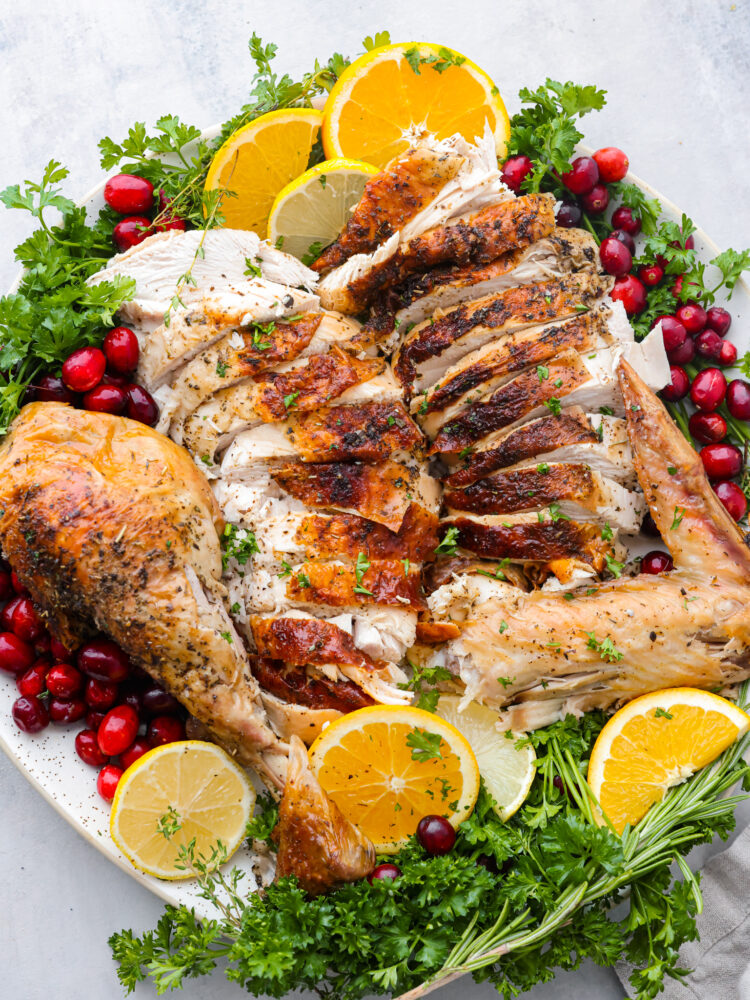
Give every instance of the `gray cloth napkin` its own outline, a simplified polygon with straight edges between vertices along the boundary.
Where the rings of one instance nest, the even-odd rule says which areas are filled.
[[[701,883],[704,900],[703,913],[696,919],[701,940],[685,943],[680,952],[681,966],[695,970],[686,978],[686,985],[667,978],[663,995],[665,1000],[750,1000],[750,825],[737,836],[728,849],[712,858],[704,867]],[[631,966],[624,961],[616,965],[616,971],[628,994]]]

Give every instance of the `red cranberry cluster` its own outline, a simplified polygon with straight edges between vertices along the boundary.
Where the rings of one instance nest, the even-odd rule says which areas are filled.
[[[155,199],[154,187],[147,179],[137,175],[122,173],[108,179],[104,189],[104,199],[107,205],[116,212],[124,216],[114,227],[112,238],[116,248],[122,252],[138,244],[156,232],[163,232],[167,230],[185,230],[187,222],[170,211],[170,205],[162,190]]]
[[[15,573],[3,561],[0,565],[0,602],[5,602],[0,613],[0,671],[14,676],[19,694],[12,707],[13,720],[22,731],[31,734],[40,732],[51,723],[61,725],[84,723],[75,740],[76,752],[85,763],[99,769],[97,789],[107,801],[111,801],[122,772],[152,747],[185,739],[184,711],[175,698],[158,685],[141,669],[131,664],[125,653],[113,642],[105,638],[92,639],[73,653],[48,632]]]
[[[67,402],[87,410],[127,416],[153,427],[159,416],[158,406],[149,392],[132,380],[139,358],[139,345],[135,334],[129,327],[119,326],[109,331],[105,336],[102,348],[82,347],[72,353],[62,365],[62,377],[44,375],[31,390],[31,397],[39,401],[56,401]]]

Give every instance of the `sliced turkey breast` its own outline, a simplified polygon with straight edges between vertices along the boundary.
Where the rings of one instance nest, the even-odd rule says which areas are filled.
[[[370,397],[385,399],[400,399],[400,392],[393,376],[385,371],[386,367],[384,360],[372,358],[360,359],[334,345],[328,354],[296,359],[214,394],[187,418],[183,427],[183,443],[191,453],[214,460],[217,453],[224,451],[237,434],[258,424],[283,419],[289,411],[304,413],[314,411],[336,397],[346,402],[365,401]],[[374,380],[375,386],[362,390],[362,383]]]
[[[222,459],[221,474],[235,478],[241,477],[243,468],[255,462],[283,458],[299,458],[304,462],[382,461],[392,456],[407,458],[420,450],[422,436],[401,401],[392,403],[363,403],[358,405],[321,407],[317,411],[289,416],[288,420],[259,425],[243,432],[236,437]]]
[[[137,282],[134,297],[119,309],[120,317],[144,332],[149,332],[161,324],[179,288],[180,299],[187,307],[206,294],[218,291],[243,295],[252,292],[257,277],[279,285],[313,288],[318,276],[295,258],[272,247],[258,237],[254,232],[218,228],[205,232],[194,230],[183,232],[173,230],[153,235],[121,254],[115,255],[103,269],[90,277],[87,283],[94,284],[120,276],[132,278]],[[192,282],[186,283],[181,280],[189,272]]]
[[[521,246],[527,246],[550,234],[554,228],[554,201],[550,195],[534,194],[495,202],[466,217],[459,217],[401,243],[396,233],[372,254],[357,254],[325,276],[317,287],[324,307],[355,315],[371,303],[387,289],[403,282],[412,274],[421,273],[447,263],[454,263],[464,267],[473,264],[487,264],[502,254]]]
[[[168,381],[178,369],[220,339],[235,330],[239,331],[253,323],[267,324],[300,313],[319,311],[319,300],[314,294],[258,279],[250,282],[244,294],[225,292],[205,295],[170,315],[168,323],[162,322],[141,341],[141,350],[137,372],[139,381],[152,391]]]
[[[448,489],[444,495],[444,501],[449,513],[468,512],[476,514],[497,515],[531,511],[543,513],[552,510],[557,517],[593,521],[632,534],[638,531],[646,509],[642,493],[633,492],[581,464],[561,463],[541,463],[535,466],[496,472],[461,489]]]
[[[371,253],[385,240],[398,233],[402,242],[464,214],[474,212],[489,204],[515,197],[503,183],[498,166],[494,134],[486,124],[483,136],[471,144],[458,133],[444,140],[428,136],[396,157],[378,174],[370,180],[346,227],[335,243],[326,249],[311,267],[320,274],[340,265],[354,255]]]
[[[549,236],[529,246],[511,250],[486,265],[463,267],[448,265],[413,277],[391,291],[375,304],[359,338],[363,342],[377,342],[385,353],[391,353],[400,337],[416,325],[441,310],[445,311],[463,302],[500,292],[508,288],[561,277],[572,271],[598,271],[597,245],[592,236],[583,230],[557,229]]]
[[[286,512],[278,516],[264,516],[255,524],[243,519],[237,523],[255,530],[260,558],[290,561],[305,559],[328,559],[332,557],[345,557],[355,561],[361,551],[368,559],[399,559],[416,562],[432,558],[437,542],[438,516],[416,504],[411,504],[398,531],[391,531],[383,525],[354,514],[322,514],[298,511]]]
[[[458,412],[462,407],[499,387],[523,369],[537,366],[540,379],[545,377],[544,364],[565,349],[588,354],[616,344],[634,341],[633,331],[626,322],[623,328],[614,317],[615,312],[606,301],[602,301],[589,311],[554,323],[511,330],[480,348],[467,354],[449,368],[437,382],[412,400],[411,410],[419,415],[420,422],[431,435],[443,421]]]
[[[579,406],[586,410],[605,410],[619,416],[624,416],[624,408],[616,374],[619,359],[626,353],[631,363],[654,388],[660,388],[665,382],[664,368],[668,368],[661,335],[658,346],[650,336],[640,343],[627,344],[584,355],[568,350],[561,352],[540,371],[536,369],[528,369],[485,398],[464,408],[459,414],[443,424],[429,453],[455,453],[474,446],[476,442],[499,430],[508,430],[521,423],[549,412],[559,413],[562,406]]]
[[[411,395],[436,383],[450,367],[466,355],[507,333],[572,317],[591,308],[612,286],[613,280],[594,273],[582,272],[559,279],[511,288],[456,307],[443,315],[418,325],[407,336],[395,355],[393,363],[395,374]]]
[[[548,508],[541,511],[499,515],[452,515],[442,522],[445,527],[456,529],[456,540],[459,547],[482,557],[492,559],[509,559],[522,562],[537,562],[549,564],[557,560],[580,559],[592,564],[598,573],[605,568],[606,555],[615,552],[611,543],[602,537],[602,525],[569,519],[556,509]]]
[[[484,441],[462,462],[448,463],[456,469],[445,479],[445,485],[451,488],[464,487],[499,469],[518,469],[550,462],[580,462],[597,472],[626,486],[635,486],[636,479],[625,421],[614,416],[586,413],[578,407],[571,407],[556,415],[541,417]]]

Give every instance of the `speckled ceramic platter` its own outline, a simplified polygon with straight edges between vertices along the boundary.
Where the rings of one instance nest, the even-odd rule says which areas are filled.
[[[50,726],[40,734],[31,736],[20,731],[13,722],[10,711],[17,694],[14,679],[3,674],[0,678],[0,746],[38,792],[84,837],[112,861],[152,892],[169,903],[193,905],[199,914],[208,915],[213,908],[199,896],[197,883],[192,879],[179,882],[165,882],[137,871],[115,846],[109,835],[109,807],[96,792],[95,771],[81,760],[75,752],[74,743],[77,727]],[[750,286],[739,281],[730,304],[733,320],[732,337],[741,355],[750,345]],[[268,875],[269,861],[255,855],[246,847],[241,847],[231,862],[246,871],[246,890],[256,889],[264,873]],[[629,174],[626,180],[639,185],[651,196],[659,198],[666,216],[680,222],[682,211],[636,176]],[[700,228],[695,234],[696,249],[706,261],[719,252],[719,248]],[[103,205],[103,181],[81,201],[96,214]],[[634,555],[653,547],[653,540],[636,540],[631,549]],[[205,130],[204,139],[218,135],[219,127]]]

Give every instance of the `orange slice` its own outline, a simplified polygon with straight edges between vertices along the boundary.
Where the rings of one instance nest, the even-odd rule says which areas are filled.
[[[311,746],[310,755],[312,767],[323,788],[350,821],[369,837],[379,853],[393,853],[402,847],[424,815],[444,815],[455,828],[470,815],[479,792],[479,772],[475,756],[467,740],[454,726],[433,714],[417,708],[379,705],[358,710],[342,717],[327,727]]]
[[[475,64],[454,50],[429,43],[403,43],[379,47],[360,57],[345,70],[330,93],[325,106],[322,138],[326,156],[356,158],[382,167],[421,135],[431,134],[443,139],[460,132],[469,142],[482,135],[487,121],[495,137],[498,155],[502,157],[510,131],[509,118],[498,89],[488,75]]]
[[[269,213],[276,197],[287,184],[306,170],[313,145],[317,139],[322,121],[322,113],[314,109],[284,109],[268,112],[237,131],[217,151],[208,170],[205,185],[206,191],[227,190],[238,196],[222,198],[220,209],[226,228],[252,230],[265,239]]]
[[[634,700],[621,709],[607,722],[596,741],[589,764],[588,781],[603,811],[620,834],[627,824],[636,824],[653,804],[661,800],[668,789],[684,780],[714,760],[750,727],[750,717],[733,703],[712,693],[692,688],[674,688],[650,693]]]

